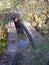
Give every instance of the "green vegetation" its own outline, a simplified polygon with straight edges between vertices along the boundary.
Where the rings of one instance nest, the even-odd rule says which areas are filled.
[[[2,57],[2,55],[5,50],[5,48],[7,44],[6,45],[7,41],[8,34],[5,23],[4,22],[3,23],[1,19],[0,22],[0,57]]]

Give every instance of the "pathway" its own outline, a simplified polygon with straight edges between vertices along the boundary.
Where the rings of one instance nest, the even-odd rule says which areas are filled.
[[[8,45],[7,45],[7,48],[5,52],[3,57],[4,57],[4,60],[6,62],[0,63],[0,65],[12,65],[14,60],[17,52],[17,44],[18,44],[18,40],[17,40],[17,32],[15,27],[15,25],[13,21],[9,21],[9,23],[8,23],[8,32],[9,34],[8,34]],[[6,60],[6,61],[5,60]]]

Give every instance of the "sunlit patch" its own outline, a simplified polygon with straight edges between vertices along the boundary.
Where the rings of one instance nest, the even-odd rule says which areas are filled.
[[[18,50],[6,50],[6,52],[16,52]]]

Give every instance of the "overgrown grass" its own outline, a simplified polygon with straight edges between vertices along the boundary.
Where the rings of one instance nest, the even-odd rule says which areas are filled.
[[[8,33],[6,28],[6,24],[2,21],[0,21],[0,57],[2,57],[2,55],[5,50],[5,48],[7,44]]]

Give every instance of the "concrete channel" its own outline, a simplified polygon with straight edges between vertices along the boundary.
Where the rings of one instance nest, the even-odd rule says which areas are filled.
[[[18,57],[22,57],[21,51],[28,46],[26,45],[29,45],[29,40],[26,34],[25,35],[25,31],[20,27],[21,28],[17,28],[20,26],[16,27],[13,20],[12,20],[10,21],[9,22],[7,28],[8,26],[8,41],[6,49],[4,55],[3,53],[3,58],[4,62],[1,62],[0,65],[7,65],[5,64],[10,65],[14,65],[18,64],[18,60],[21,60],[22,59]],[[5,63],[6,58],[7,60]],[[20,37],[20,38],[19,39],[19,37]],[[20,59],[18,59],[18,58],[19,58]]]
[[[35,49],[41,46],[42,44],[41,40],[43,39],[40,33],[28,22],[24,21],[20,21],[19,23],[21,27],[25,32],[29,39],[32,43],[32,47]]]

